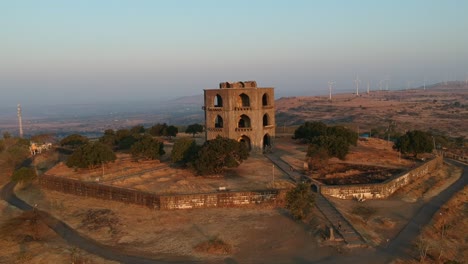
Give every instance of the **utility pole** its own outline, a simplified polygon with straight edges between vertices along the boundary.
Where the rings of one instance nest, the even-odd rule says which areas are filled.
[[[23,134],[22,117],[22,113],[21,106],[19,103],[17,106],[17,113],[19,125],[19,137],[22,138],[23,138]]]

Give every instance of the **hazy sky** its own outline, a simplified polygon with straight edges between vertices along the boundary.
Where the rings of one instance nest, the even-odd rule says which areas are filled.
[[[220,81],[256,80],[259,85],[276,87],[276,96],[327,94],[327,81],[336,80],[336,90],[353,90],[353,80],[358,74],[364,86],[369,79],[374,90],[379,80],[390,78],[390,89],[404,88],[409,81],[412,86],[422,85],[424,78],[431,82],[468,78],[468,0],[339,1],[254,1],[202,1],[82,0],[29,0],[0,0],[0,104],[4,106],[19,103],[28,104],[35,100],[45,104],[135,100],[158,100],[186,95],[201,94],[204,88],[217,88]]]

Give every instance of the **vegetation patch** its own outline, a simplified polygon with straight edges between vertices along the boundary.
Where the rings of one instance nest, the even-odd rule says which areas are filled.
[[[219,238],[217,237],[213,237],[206,241],[200,243],[194,247],[195,251],[208,254],[224,255],[229,254],[232,252],[232,247],[228,244]]]

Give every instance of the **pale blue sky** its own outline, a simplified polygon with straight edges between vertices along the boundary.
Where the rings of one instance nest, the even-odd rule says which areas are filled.
[[[158,100],[186,95],[201,94],[204,88],[217,88],[220,81],[256,80],[260,86],[275,86],[277,96],[327,94],[327,80],[336,80],[336,90],[353,90],[353,80],[358,74],[363,84],[370,80],[374,90],[379,80],[389,77],[391,89],[404,88],[409,80],[413,86],[422,85],[424,77],[430,82],[468,79],[468,1],[463,0],[341,1],[180,1],[50,0],[0,0],[0,105],[29,104],[36,99],[45,103],[67,102],[74,103],[108,101]]]

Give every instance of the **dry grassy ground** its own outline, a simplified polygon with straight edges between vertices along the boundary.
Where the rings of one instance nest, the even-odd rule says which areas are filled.
[[[52,191],[42,190],[34,187],[19,192],[19,196],[30,202],[36,201],[40,209],[48,211],[82,233],[100,242],[121,248],[126,251],[145,255],[150,257],[171,259],[175,257],[193,257],[205,263],[222,263],[227,258],[234,258],[240,263],[294,263],[293,257],[299,256],[304,259],[312,261],[336,252],[332,247],[320,248],[319,244],[323,219],[314,217],[309,219],[311,226],[301,224],[294,221],[280,208],[257,206],[252,206],[237,208],[222,208],[195,210],[156,211],[138,206],[90,198],[81,198],[77,200],[75,196]],[[229,247],[229,251],[206,252],[200,249],[200,244],[217,239],[221,240]]]
[[[415,242],[411,252],[414,257],[414,260],[399,260],[395,262],[396,264],[437,263],[451,263],[456,264],[461,263],[465,263],[468,258],[468,247],[467,243],[468,239],[468,213],[467,209],[468,193],[468,187],[466,187],[456,194],[437,212],[429,225],[423,228],[421,234]]]
[[[367,132],[372,128],[387,128],[389,120],[395,121],[397,130],[401,132],[417,129],[428,131],[439,131],[454,137],[460,136],[468,137],[468,123],[462,120],[468,120],[468,87],[454,83],[447,86],[434,87],[425,91],[423,89],[395,91],[374,91],[367,95],[356,96],[352,94],[335,94],[331,102],[325,97],[290,97],[282,98],[276,101],[277,117],[276,121],[279,126],[283,125],[300,124],[305,120],[324,121],[328,123],[336,123],[347,124],[362,132]]]
[[[177,168],[172,167],[170,163],[155,161],[133,162],[129,156],[125,154],[119,154],[116,162],[105,166],[104,173],[101,168],[93,170],[82,170],[76,171],[67,167],[61,162],[46,173],[52,175],[88,181],[94,181],[98,178],[100,183],[104,184],[147,191],[162,194],[178,194],[212,192],[216,192],[219,187],[225,187],[230,190],[234,191],[253,190],[259,190],[273,188],[289,188],[293,186],[284,173],[277,168],[272,168],[272,164],[263,156],[254,156],[245,161],[237,168],[229,170],[223,175],[215,175],[215,177],[197,177],[190,170]],[[273,184],[272,171],[274,170],[275,179]]]

